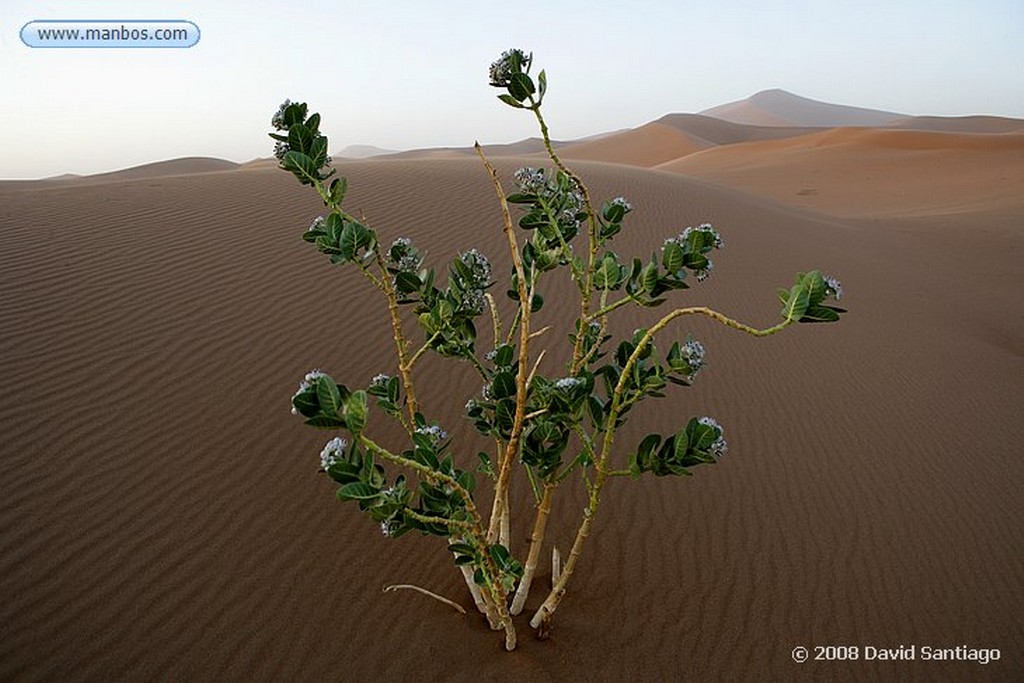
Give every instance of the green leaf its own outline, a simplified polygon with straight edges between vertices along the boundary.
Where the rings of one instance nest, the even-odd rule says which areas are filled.
[[[291,150],[285,154],[282,160],[282,166],[287,170],[293,173],[300,181],[304,185],[308,184],[312,186],[318,179],[318,168],[310,157],[298,151]]]
[[[613,224],[620,223],[625,215],[625,208],[620,204],[613,204],[609,202],[605,202],[602,208],[602,216],[608,223]]]
[[[363,431],[367,422],[368,408],[368,396],[366,391],[361,389],[351,393],[344,404],[344,417],[349,430],[357,434]]]
[[[497,401],[495,409],[495,423],[501,435],[506,436],[511,433],[514,422],[514,416],[516,407],[515,400],[510,398],[506,398]]]
[[[637,463],[641,471],[650,469],[651,457],[661,442],[662,437],[658,434],[651,433],[645,436],[638,445],[636,456]]]
[[[503,367],[511,366],[514,358],[515,346],[511,344],[506,344],[499,347],[496,351],[494,362],[496,366]]]
[[[691,418],[685,430],[689,440],[690,447],[695,451],[706,450],[718,437],[718,430],[711,426],[700,423],[697,418]]]
[[[509,93],[517,102],[522,102],[531,96],[536,90],[532,79],[525,73],[519,72],[513,74],[510,79],[508,87]]]
[[[419,290],[422,285],[422,283],[416,274],[404,271],[401,271],[395,274],[395,285],[398,291],[402,294],[410,294]]]
[[[834,322],[840,319],[839,313],[831,307],[823,306],[810,306],[799,320],[802,323],[827,322]]]
[[[316,392],[310,389],[305,390],[297,393],[292,399],[292,404],[299,413],[305,417],[311,417],[315,415],[319,412],[319,403]]]
[[[508,94],[502,94],[497,96],[499,100],[513,107],[518,108],[526,108],[510,95]]]
[[[475,557],[467,555],[460,555],[454,558],[454,562],[456,566],[459,566],[472,564],[476,561]]]
[[[285,110],[283,114],[284,124],[286,128],[302,123],[305,120],[307,109],[306,103],[291,103]]]
[[[816,270],[801,275],[800,282],[808,289],[808,299],[809,307],[814,307],[819,305],[824,300],[826,291],[826,284],[820,272]]]
[[[462,555],[469,555],[471,556],[475,554],[473,547],[468,544],[460,542],[456,542],[449,544],[448,549],[450,552]]]
[[[547,86],[547,81],[546,72],[542,69],[538,75],[539,94],[538,101],[538,105],[543,98],[546,92]]]
[[[330,202],[333,207],[339,207],[342,203],[346,193],[347,193],[347,179],[343,177],[338,177],[331,183],[329,195]]]
[[[500,399],[515,396],[516,392],[516,382],[512,372],[504,371],[496,374],[492,383],[492,396],[496,399]]]
[[[317,397],[321,407],[327,414],[332,415],[337,413],[341,407],[341,397],[340,392],[336,384],[331,378],[324,376],[317,380],[316,385],[316,389]]]
[[[296,123],[290,129],[288,133],[288,143],[291,149],[310,155],[311,145],[314,139],[313,135],[307,127],[301,123]]]
[[[675,274],[683,268],[684,260],[684,252],[677,242],[669,242],[664,246],[662,263],[669,274]]]
[[[472,472],[467,470],[460,473],[457,480],[460,485],[470,493],[473,493],[475,486],[475,478]]]
[[[351,222],[346,222],[339,240],[339,247],[341,256],[348,260],[355,260],[358,246],[358,230],[356,224]]]
[[[323,166],[328,162],[327,153],[328,141],[326,137],[321,136],[314,139],[310,147],[309,155],[318,168]]]
[[[789,292],[788,299],[785,304],[782,311],[782,315],[785,320],[796,322],[803,316],[808,307],[809,296],[807,288],[803,285],[794,285]]]
[[[340,500],[369,500],[380,496],[380,491],[361,481],[357,481],[344,485],[338,490],[337,495]]]
[[[489,553],[499,568],[504,569],[509,564],[511,557],[507,548],[500,544],[495,544],[488,547]]]
[[[481,463],[477,470],[493,478],[495,477],[494,468],[489,455],[483,452],[478,452],[478,457]]]
[[[647,264],[642,272],[641,281],[642,291],[649,294],[653,293],[658,283],[658,269],[656,264],[652,262]]]
[[[682,463],[687,453],[689,446],[689,440],[686,429],[682,429],[674,435],[673,446],[673,460],[677,463]]]
[[[316,428],[327,429],[334,429],[343,428],[346,426],[344,420],[337,416],[317,415],[306,420],[305,424]]]
[[[603,427],[604,421],[604,407],[600,399],[596,396],[592,394],[587,398],[587,406],[591,419],[595,426],[600,428]]]

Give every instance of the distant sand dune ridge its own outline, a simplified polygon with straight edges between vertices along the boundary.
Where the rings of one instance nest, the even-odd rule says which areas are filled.
[[[975,134],[863,128],[841,128],[780,140],[766,140],[714,148],[658,165],[657,169],[672,171],[748,190],[786,202],[828,213],[847,216],[908,215],[955,213],[1001,209],[1016,212],[1024,209],[1024,135],[1015,133],[995,134]]]

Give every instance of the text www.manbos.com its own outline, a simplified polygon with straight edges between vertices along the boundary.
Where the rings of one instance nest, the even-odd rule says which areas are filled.
[[[65,21],[40,20],[28,23],[21,30],[22,41],[30,47],[190,47],[199,41],[199,29],[193,22],[186,21]]]

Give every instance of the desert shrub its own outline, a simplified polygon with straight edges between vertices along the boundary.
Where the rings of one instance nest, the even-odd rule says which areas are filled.
[[[609,479],[690,474],[697,466],[715,463],[727,450],[723,427],[710,416],[693,416],[673,434],[647,434],[631,449],[616,448],[616,434],[638,403],[665,396],[670,384],[689,387],[705,365],[705,346],[691,337],[654,342],[677,317],[704,315],[732,328],[759,337],[774,334],[795,323],[835,322],[844,311],[826,302],[841,295],[840,283],[816,270],[797,274],[793,286],[777,291],[782,304],[780,322],[765,329],[756,329],[703,306],[676,308],[625,339],[612,340],[608,318],[625,305],[657,309],[673,294],[712,274],[712,252],[724,246],[722,236],[709,223],[687,228],[656,246],[649,258],[623,258],[609,247],[635,208],[620,196],[595,205],[584,182],[556,155],[541,111],[548,84],[544,70],[531,77],[532,55],[513,48],[490,66],[490,85],[502,90],[499,100],[536,117],[552,166],[516,170],[510,194],[478,144],[475,149],[492,181],[513,266],[508,276],[507,296],[515,302],[515,317],[504,325],[489,289],[497,282],[488,258],[471,247],[449,262],[444,285],[419,248],[404,236],[387,240],[343,207],[348,182],[333,169],[318,113],[309,114],[306,104],[285,101],[271,119],[280,167],[317,192],[328,211],[314,219],[302,236],[333,264],[356,268],[382,296],[393,332],[397,375],[378,374],[366,387],[348,387],[318,369],[307,374],[292,397],[293,411],[312,427],[346,434],[333,437],[320,452],[320,469],[338,485],[337,498],[354,503],[392,539],[413,532],[443,538],[476,604],[493,628],[503,630],[508,650],[517,643],[513,616],[523,610],[540,559],[553,498],[567,478],[580,479],[587,492],[587,504],[564,566],[554,550],[552,584],[529,624],[544,635],[578,564]],[[416,397],[415,367],[426,352],[473,365],[482,391],[465,404],[464,414],[495,446],[495,457],[480,452],[476,460],[459,449]],[[579,311],[568,337],[572,359],[554,376],[541,369],[543,329],[535,329],[533,314],[543,307],[542,284],[557,269],[567,269],[578,291]],[[516,472],[527,478],[534,496],[530,542],[523,556],[509,541],[511,523],[530,512],[510,510],[509,485]],[[398,449],[374,441],[368,420],[371,406],[402,425],[406,442]],[[481,350],[479,327],[490,328],[491,347]],[[416,343],[407,327],[418,326]]]

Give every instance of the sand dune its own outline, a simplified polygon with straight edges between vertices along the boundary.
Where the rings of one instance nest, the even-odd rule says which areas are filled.
[[[531,639],[523,619],[520,650],[507,655],[485,625],[415,594],[380,594],[385,583],[412,582],[470,604],[449,557],[433,539],[386,540],[315,471],[325,435],[303,427],[289,412],[288,400],[301,374],[316,365],[354,386],[393,368],[385,313],[354,272],[332,267],[299,237],[321,203],[282,172],[259,167],[135,182],[146,170],[94,185],[0,183],[0,428],[4,436],[4,494],[0,499],[0,680],[794,680],[848,675],[883,680],[1013,680],[1024,670],[1020,549],[1024,543],[1020,414],[1024,325],[1006,296],[1022,288],[1020,215],[978,214],[968,233],[954,216],[856,221],[818,216],[672,173],[582,163],[596,198],[625,194],[637,207],[615,250],[640,255],[689,224],[712,220],[729,241],[710,280],[676,301],[708,303],[755,324],[771,324],[778,312],[773,292],[798,270],[817,266],[843,279],[851,312],[840,325],[796,329],[766,340],[751,339],[699,319],[674,328],[666,339],[692,333],[707,344],[710,364],[696,386],[639,408],[621,437],[622,453],[647,430],[673,431],[687,415],[714,415],[725,425],[731,448],[723,462],[683,481],[652,478],[610,485],[582,563],[548,642]],[[491,255],[499,274],[508,270],[491,188],[476,159],[340,162],[351,183],[347,208],[375,225],[384,240],[409,235],[438,263],[473,245]],[[791,662],[791,648],[816,643],[1001,647],[999,663],[858,662],[857,669]],[[478,387],[469,368],[428,359],[417,371],[426,410],[452,431],[467,466],[480,444],[458,412]],[[572,312],[567,282],[552,281],[537,323],[556,325],[548,340],[562,339]],[[566,552],[581,493],[566,485],[555,505],[554,541]],[[855,130],[831,146],[856,161],[871,148]],[[816,148],[784,140],[750,143],[802,159]],[[628,310],[616,327],[627,333],[657,312]],[[375,410],[369,428],[387,444],[397,435]],[[942,162],[934,150],[903,150],[931,167]],[[505,178],[530,158],[497,162]],[[516,553],[523,553],[527,528],[513,529]],[[541,370],[558,375],[554,355]]]
[[[1024,207],[1024,136],[1017,134],[988,135],[887,129],[841,128],[780,140],[755,142],[719,147],[661,164],[657,168],[741,188],[788,203],[836,215],[849,216],[908,215],[971,212],[981,210],[1018,210]]]
[[[386,149],[371,145],[353,144],[355,145],[349,145],[342,149],[340,153],[334,155],[339,158],[358,159],[362,159],[398,153],[398,150]]]
[[[150,163],[118,171],[87,176],[91,180],[109,180],[134,179],[178,175],[191,175],[195,174],[231,170],[237,167],[236,163],[221,159],[206,157],[188,157]]]
[[[640,127],[595,140],[567,145],[559,149],[559,155],[567,159],[580,160],[591,160],[645,167],[652,166],[708,147],[710,143],[690,135],[684,130],[656,121]]]
[[[805,126],[764,126],[740,124],[698,114],[669,114],[658,120],[664,124],[676,127],[705,142],[709,145],[727,145],[757,140],[782,139],[818,131],[818,128]]]
[[[669,114],[655,121],[639,127],[586,142],[566,144],[558,149],[559,154],[567,159],[590,160],[650,168],[711,147],[754,140],[777,139],[806,134],[817,129],[804,127],[758,126],[738,124],[706,116],[690,114]]]
[[[889,127],[923,130],[968,133],[991,134],[1018,132],[1024,131],[1024,120],[1011,118],[990,116],[965,116],[955,117],[919,116],[892,123]]]
[[[853,126],[884,126],[906,118],[905,114],[823,102],[796,95],[780,89],[773,89],[760,92],[746,99],[721,105],[701,112],[701,114],[743,124],[769,126],[774,125],[828,127]]]

